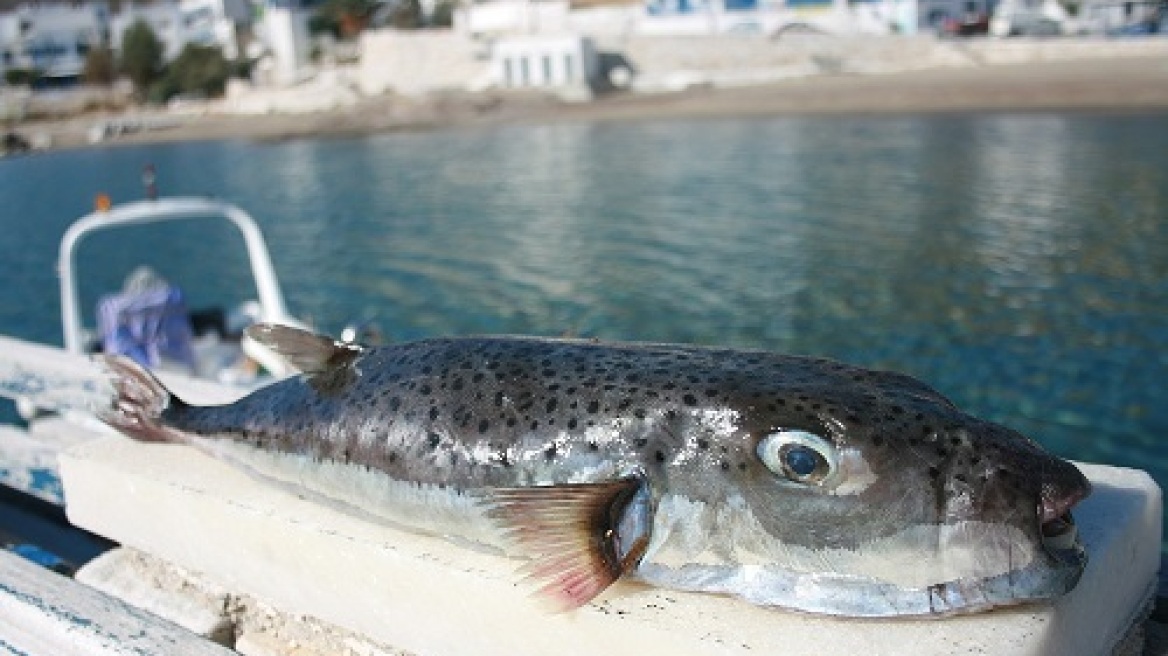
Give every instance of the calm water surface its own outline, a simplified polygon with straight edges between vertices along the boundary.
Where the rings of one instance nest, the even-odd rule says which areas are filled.
[[[783,119],[542,126],[272,144],[214,143],[87,150],[0,161],[0,333],[60,344],[55,257],[60,235],[101,190],[121,201],[141,196],[141,166],[154,162],[163,194],[212,194],[238,202],[262,221],[292,309],[334,332],[349,319],[372,316],[396,338],[506,332],[737,345],[827,356],[906,371],[927,380],[967,409],[1022,429],[1064,456],[1150,469],[1162,485],[1168,484],[1168,133],[1166,116],[971,115],[938,117]],[[146,261],[187,288],[194,306],[247,296],[243,253],[226,227],[209,230],[173,227],[93,238],[82,251],[87,306],[137,264]]]

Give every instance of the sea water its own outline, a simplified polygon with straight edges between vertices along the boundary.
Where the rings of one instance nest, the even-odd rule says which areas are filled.
[[[929,382],[969,411],[1014,426],[1065,457],[1148,469],[1163,486],[1168,478],[1168,116],[1037,113],[549,124],[277,143],[217,142],[64,151],[0,161],[0,333],[38,341],[61,343],[55,264],[60,236],[104,192],[119,203],[143,197],[143,167],[154,165],[161,195],[213,195],[239,204],[257,217],[266,233],[291,309],[330,332],[353,320],[373,320],[394,340],[479,333],[522,333],[729,345],[825,356],[908,372]],[[192,307],[237,302],[252,295],[242,247],[229,226],[191,223],[94,236],[81,249],[82,292],[88,317],[100,294],[117,289],[135,265],[147,263],[187,290]]]

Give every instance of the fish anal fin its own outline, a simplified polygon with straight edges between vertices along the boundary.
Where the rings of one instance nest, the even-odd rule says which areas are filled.
[[[541,583],[538,594],[551,602],[557,611],[567,611],[583,606],[602,592],[637,563],[648,540],[648,521],[628,522],[627,513],[648,513],[646,488],[642,479],[631,477],[598,483],[495,489],[490,494],[490,515],[500,523],[519,550],[532,559],[522,570],[528,577]],[[622,530],[636,534],[622,535]]]

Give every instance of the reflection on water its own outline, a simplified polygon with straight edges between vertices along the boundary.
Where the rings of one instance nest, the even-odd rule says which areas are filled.
[[[1168,169],[1168,130],[1162,116],[970,116],[745,120],[542,126],[263,145],[217,143],[83,151],[0,162],[1,262],[7,284],[0,292],[0,331],[40,340],[59,340],[52,264],[59,235],[102,189],[118,200],[140,196],[140,167],[153,161],[163,193],[209,193],[234,200],[257,214],[265,228],[292,307],[334,331],[348,319],[374,314],[396,338],[490,332],[593,335],[610,338],[718,343],[818,354],[913,372],[975,411],[1020,427],[1067,456],[1152,468],[1162,483],[1168,482],[1168,457],[1157,441],[1168,432]],[[189,286],[196,303],[241,292],[247,277],[240,253],[224,246],[231,234],[179,231],[175,235],[92,243],[83,265],[95,272],[85,293],[118,283],[146,249],[165,273]]]

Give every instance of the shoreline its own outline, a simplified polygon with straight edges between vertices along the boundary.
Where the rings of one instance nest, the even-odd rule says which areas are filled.
[[[364,99],[352,106],[311,114],[236,115],[218,114],[186,115],[162,112],[147,115],[177,121],[173,127],[132,133],[89,145],[87,135],[90,125],[118,115],[92,114],[56,120],[30,121],[14,126],[21,135],[46,135],[52,144],[48,150],[190,141],[235,140],[266,142],[301,139],[358,137],[391,132],[536,123],[804,116],[884,115],[968,112],[1168,112],[1168,61],[1160,58],[1139,57],[941,68],[882,74],[828,74],[797,78],[763,85],[726,88],[704,87],[659,94],[616,93],[587,102],[569,103],[539,92],[450,92],[421,97],[386,95]]]

